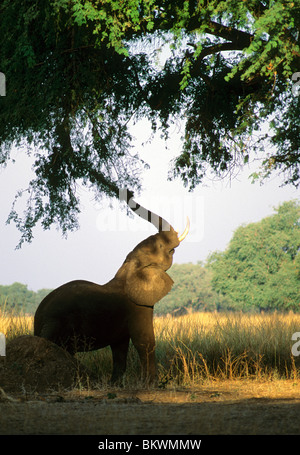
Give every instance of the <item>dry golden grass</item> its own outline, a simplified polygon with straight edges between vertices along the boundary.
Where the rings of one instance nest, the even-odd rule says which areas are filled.
[[[300,331],[300,314],[281,314],[277,313],[267,314],[219,313],[194,313],[177,318],[163,317],[153,319],[156,337],[156,352],[159,376],[162,386],[173,383],[177,385],[198,385],[204,380],[215,379],[257,379],[261,380],[287,379],[296,380],[300,375],[300,356],[296,357],[292,355],[291,348],[294,343],[291,339],[293,333]],[[33,315],[15,315],[7,313],[4,307],[0,312],[0,332],[4,333],[8,341],[18,336],[33,333]],[[110,376],[111,366],[111,357],[110,348],[80,355],[81,360],[92,369],[94,374],[105,383]],[[128,384],[136,383],[138,377],[139,363],[135,349],[131,346],[129,352],[126,380]]]
[[[7,312],[4,305],[3,309],[0,306],[0,333],[4,333],[7,341],[22,335],[27,335],[33,333],[33,316],[31,315],[12,313],[14,312]]]
[[[293,343],[291,339],[292,334],[300,330],[300,314],[281,314],[277,313],[267,314],[218,313],[195,313],[175,319],[171,319],[167,317],[155,319],[155,325],[157,341],[157,354],[166,376],[174,377],[182,383],[194,383],[204,378],[225,378],[229,379],[238,378],[277,378],[282,377],[292,379],[297,378],[299,374],[300,358],[292,356],[291,349]],[[169,366],[165,369],[168,364],[166,356],[169,357]]]

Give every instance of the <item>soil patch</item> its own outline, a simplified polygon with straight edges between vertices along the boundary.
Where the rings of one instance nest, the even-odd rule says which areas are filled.
[[[65,389],[73,387],[76,382],[76,378],[84,375],[83,367],[69,354],[64,350],[55,344],[43,338],[32,336],[21,336],[8,343],[6,350],[6,357],[0,359],[0,387],[6,392],[19,392],[26,391],[27,393],[36,392],[43,392],[52,389],[57,390],[61,388]]]
[[[287,381],[278,385],[266,383],[260,384],[255,381],[222,381],[191,389],[173,390],[124,390],[116,389],[75,391],[59,393],[27,395],[7,394],[0,399],[0,434],[6,435],[157,435],[300,435],[299,419],[300,411],[299,384]]]

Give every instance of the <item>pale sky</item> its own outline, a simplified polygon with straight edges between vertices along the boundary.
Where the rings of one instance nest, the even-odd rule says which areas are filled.
[[[138,242],[156,232],[154,226],[134,215],[130,219],[117,201],[112,202],[113,208],[109,208],[107,201],[101,206],[93,201],[93,194],[89,194],[87,189],[82,190],[82,212],[80,216],[80,229],[68,235],[67,239],[62,238],[61,233],[53,227],[50,231],[35,229],[33,242],[22,246],[21,250],[14,250],[21,235],[14,225],[5,225],[14,197],[18,189],[25,189],[31,175],[31,161],[20,151],[15,153],[16,163],[0,170],[0,232],[1,252],[0,285],[11,284],[16,281],[27,284],[29,289],[54,288],[72,279],[84,279],[103,284],[112,278],[128,254]],[[248,166],[234,181],[212,182],[206,179],[205,186],[198,186],[194,192],[189,193],[179,180],[173,183],[167,180],[170,159],[178,154],[180,147],[180,126],[175,125],[168,143],[169,149],[165,151],[165,142],[157,135],[152,143],[142,144],[150,132],[145,125],[140,124],[133,131],[136,137],[135,148],[152,167],[144,175],[144,188],[140,196],[136,196],[137,201],[169,221],[176,230],[183,231],[187,215],[191,222],[191,232],[177,249],[174,256],[174,262],[180,263],[204,261],[212,251],[225,249],[229,242],[235,229],[242,224],[258,221],[264,217],[274,213],[273,209],[283,202],[300,197],[300,192],[291,186],[279,187],[282,182],[280,178],[273,177],[262,185],[250,183],[248,176],[254,170]]]

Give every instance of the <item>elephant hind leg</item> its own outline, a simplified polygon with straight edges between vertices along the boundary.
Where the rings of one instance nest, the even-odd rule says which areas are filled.
[[[130,338],[129,337],[117,343],[111,344],[111,347],[113,359],[113,369],[111,381],[113,384],[120,383],[121,380],[126,370],[126,366],[127,358],[129,343]]]
[[[74,341],[74,335],[73,337],[66,334],[62,327],[56,321],[52,322],[50,322],[43,325],[40,330],[35,332],[35,335],[48,340],[56,344],[64,349],[72,355],[74,355],[78,351],[76,348],[76,344]]]
[[[58,335],[58,331],[55,323],[47,322],[42,325],[39,330],[35,330],[34,335],[47,339],[53,342],[57,342]]]

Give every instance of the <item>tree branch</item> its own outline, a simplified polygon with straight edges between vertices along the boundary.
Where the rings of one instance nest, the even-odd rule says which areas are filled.
[[[249,46],[251,42],[254,37],[254,35],[231,27],[225,26],[221,24],[214,21],[209,21],[207,24],[207,32],[205,33],[211,34],[230,41],[238,47],[238,49],[242,49]],[[192,18],[188,25],[186,29],[189,32],[193,31],[199,28],[202,25],[200,17],[196,18]]]
[[[228,42],[224,43],[220,43],[210,46],[207,47],[203,49],[202,50],[197,59],[197,61],[201,61],[202,59],[208,55],[211,55],[219,52],[226,51],[230,51],[241,50],[245,47],[241,46],[239,47],[231,42]]]
[[[248,47],[253,39],[254,35],[234,28],[225,26],[214,21],[210,21],[209,25],[210,27],[210,32],[215,35],[233,42],[241,48]]]

